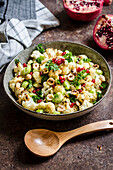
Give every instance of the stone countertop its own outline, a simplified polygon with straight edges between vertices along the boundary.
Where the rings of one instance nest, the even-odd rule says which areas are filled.
[[[25,133],[29,130],[35,128],[46,128],[51,130],[60,131],[64,131],[73,129],[92,122],[113,118],[113,84],[108,94],[105,98],[97,108],[86,115],[75,119],[64,121],[56,122],[37,119],[28,115],[21,111],[12,104],[9,99],[6,95],[3,89],[2,81],[5,69],[0,75],[0,170],[18,169],[22,169],[51,170],[55,170],[59,169],[64,170],[77,170],[81,169],[88,170],[109,170],[113,169],[113,131],[101,132],[96,133],[88,135],[84,135],[79,137],[74,138],[69,141],[53,156],[49,158],[39,158],[31,154],[27,149],[24,144],[23,138]],[[113,52],[105,51],[101,49],[94,43],[92,35],[94,26],[97,20],[92,21],[87,23],[74,21],[69,18],[63,8],[62,0],[48,0],[50,1],[41,0],[42,3],[60,20],[61,24],[59,27],[50,29],[45,31],[34,40],[32,44],[35,44],[47,41],[58,40],[66,40],[81,43],[89,46],[93,48],[102,54],[106,59],[111,67],[112,74],[113,76]],[[112,5],[103,8],[103,14],[113,13],[113,2]],[[101,146],[99,150],[99,146]]]

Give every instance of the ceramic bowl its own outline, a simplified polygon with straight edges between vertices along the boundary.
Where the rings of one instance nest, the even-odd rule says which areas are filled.
[[[104,93],[103,97],[96,103],[91,107],[87,109],[84,110],[66,114],[54,115],[47,113],[36,113],[35,111],[31,111],[27,109],[26,109],[19,104],[17,102],[12,92],[9,88],[9,82],[13,77],[13,69],[15,65],[15,59],[19,59],[21,62],[22,63],[27,62],[32,51],[35,47],[36,46],[32,46],[24,50],[17,55],[10,63],[7,68],[5,72],[4,77],[3,83],[5,91],[8,96],[15,105],[20,109],[30,115],[38,118],[50,120],[64,120],[78,117],[84,115],[97,107],[107,94],[110,88],[111,80],[111,73],[110,68],[107,62],[102,56],[102,55],[97,52],[94,50],[84,45],[72,42],[58,41],[51,41],[53,42],[49,42],[43,43],[43,48],[55,48],[59,49],[63,51],[67,50],[72,51],[73,54],[77,55],[84,54],[88,56],[88,57],[92,59],[92,62],[99,64],[104,73],[104,75],[106,79],[108,85],[105,92]]]

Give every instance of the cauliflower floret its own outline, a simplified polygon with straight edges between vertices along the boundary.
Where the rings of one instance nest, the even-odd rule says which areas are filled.
[[[86,82],[85,85],[86,90],[88,90],[88,91],[92,89],[94,87],[94,83],[92,82]]]
[[[62,66],[61,68],[63,76],[64,75],[65,75],[69,73],[70,71],[68,67],[66,66]]]
[[[83,63],[83,67],[86,69],[88,69],[90,67],[89,64],[90,63]]]
[[[90,101],[85,100],[84,101],[80,107],[79,105],[79,109],[82,110],[86,109],[94,105],[93,104],[93,103],[88,102]]]
[[[39,72],[35,72],[34,71],[33,76],[35,80],[38,84],[41,83],[41,77]]]
[[[63,94],[65,92],[65,88],[61,85],[56,85],[54,89],[54,93],[61,92],[61,90]]]
[[[37,50],[33,51],[33,53],[31,55],[32,58],[36,59],[41,56],[43,55]]]
[[[23,69],[23,65],[19,62],[17,67],[16,65],[14,68],[14,72],[16,73],[20,72],[20,75]]]
[[[51,113],[55,112],[55,105],[51,102],[50,102],[46,103],[45,107],[46,105],[45,111],[46,111],[51,114]]]

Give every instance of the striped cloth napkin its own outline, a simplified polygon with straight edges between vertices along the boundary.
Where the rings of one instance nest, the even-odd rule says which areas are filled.
[[[0,25],[0,73],[6,64],[10,61],[21,51],[25,48],[30,46],[32,44],[32,40],[37,36],[45,29],[58,26],[60,24],[57,18],[38,0],[35,0],[35,7],[36,19],[23,20],[21,21],[15,18],[13,18],[9,20],[7,20]]]

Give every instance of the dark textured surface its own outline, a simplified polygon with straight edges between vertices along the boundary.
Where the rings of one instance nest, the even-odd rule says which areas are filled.
[[[89,123],[101,120],[109,119],[113,119],[113,85],[112,85],[108,95],[96,109],[88,114],[82,117],[75,119],[66,121],[56,122],[37,119],[28,115],[27,115],[15,107],[10,101],[4,92],[2,83],[4,72],[0,75],[0,169],[4,170],[15,169],[22,169],[55,170],[59,169],[64,170],[77,170],[81,169],[88,170],[113,170],[113,131],[105,132],[100,132],[75,138],[66,143],[53,157],[44,159],[36,157],[29,152],[26,148],[23,141],[24,134],[30,129],[37,128],[45,128],[57,131],[61,131],[70,130]],[[48,7],[51,12],[59,19],[61,23],[60,27],[45,31],[39,36],[38,36],[34,42],[34,44],[41,42],[47,41],[58,40],[70,40],[76,42],[82,43],[89,46],[93,48],[102,54],[106,59],[112,68],[113,68],[113,52],[107,52],[100,49],[94,42],[92,37],[92,33],[94,25],[97,19],[91,22],[87,23],[82,23],[74,21],[69,19],[63,8],[61,0],[48,0],[50,1],[41,0],[42,3]],[[113,7],[113,2],[112,5],[103,8],[103,13],[112,13]],[[102,150],[99,150],[98,145],[102,146]],[[112,73],[113,76],[113,69]]]

